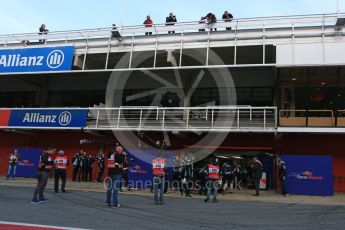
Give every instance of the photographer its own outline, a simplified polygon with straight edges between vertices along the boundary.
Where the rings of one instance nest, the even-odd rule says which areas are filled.
[[[167,18],[166,16],[166,24],[164,25],[169,26],[170,26],[174,25],[177,21],[176,16],[172,13],[171,12]],[[176,32],[174,31],[168,31],[169,34],[174,33]]]
[[[45,24],[42,24],[40,28],[39,29],[39,35],[46,34],[50,31],[48,29],[47,30]],[[47,40],[43,39],[40,39],[39,42],[41,43],[43,43]]]

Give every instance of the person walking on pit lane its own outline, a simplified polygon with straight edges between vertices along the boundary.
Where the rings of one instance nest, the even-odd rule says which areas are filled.
[[[125,161],[125,156],[123,148],[119,145],[118,145],[115,150],[116,151],[111,151],[108,155],[108,162],[107,164],[109,177],[105,179],[108,183],[107,185],[106,202],[106,206],[108,207],[119,208],[120,206],[118,199],[118,194],[121,186],[123,169],[125,167],[127,167],[127,163]]]
[[[232,170],[231,166],[228,162],[224,162],[221,172],[222,176],[222,182],[223,186],[222,187],[222,192],[224,196],[225,194],[225,192],[229,187],[231,183],[232,177]]]
[[[68,159],[65,155],[63,150],[61,150],[58,152],[58,156],[55,158],[54,163],[55,167],[54,178],[54,189],[55,193],[58,193],[59,181],[60,177],[62,182],[61,185],[61,192],[64,193],[65,193],[66,178],[66,173],[68,162],[69,164]]]
[[[166,159],[159,155],[159,156],[152,160],[152,172],[154,177],[153,178],[153,183],[154,197],[155,205],[162,204],[163,204],[163,197],[165,184],[165,180],[166,170],[167,164]]]
[[[44,197],[44,191],[47,184],[50,170],[53,168],[54,161],[52,159],[52,155],[55,154],[56,149],[52,148],[48,148],[41,154],[39,162],[37,179],[38,179],[36,188],[35,189],[31,203],[32,204],[37,204],[48,201],[49,200]]]

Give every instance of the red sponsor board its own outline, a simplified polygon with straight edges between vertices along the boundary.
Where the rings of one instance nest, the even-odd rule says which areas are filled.
[[[11,114],[11,110],[0,110],[0,126],[8,126],[9,122],[9,119]]]

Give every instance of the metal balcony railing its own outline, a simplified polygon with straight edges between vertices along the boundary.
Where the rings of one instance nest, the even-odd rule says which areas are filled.
[[[131,107],[109,108],[97,108],[89,110],[87,126],[85,129],[96,130],[127,130],[150,131],[202,131],[229,132],[233,131],[244,132],[248,131],[255,132],[273,132],[277,127],[277,111],[276,107],[262,107],[238,106],[212,107],[174,107],[170,108],[152,107]]]
[[[323,36],[333,32],[324,30],[330,26],[334,27],[337,21],[338,14],[323,14],[321,15],[304,15],[292,16],[270,17],[246,18],[233,19],[231,22],[224,22],[220,20],[216,23],[211,25],[201,24],[197,21],[191,22],[183,22],[168,26],[164,24],[155,24],[151,27],[146,27],[143,25],[119,27],[119,32],[126,38],[126,42],[130,45],[142,40],[136,41],[136,37],[144,35],[147,32],[152,32],[154,36],[150,36],[156,39],[162,34],[166,34],[170,31],[174,31],[181,35],[177,37],[175,33],[173,39],[170,38],[170,41],[179,40],[183,40],[183,35],[201,30],[209,31],[211,28],[221,31],[228,27],[232,27],[232,33],[234,38],[241,38],[241,32],[245,32],[242,38],[255,38],[249,32],[258,30],[262,32],[261,37],[282,36],[282,37],[293,34],[297,36],[305,33],[298,28],[310,27],[315,28],[319,27],[323,30]],[[49,32],[48,34],[28,33],[18,34],[0,35],[0,47],[3,48],[17,46],[27,46],[26,40],[32,42],[32,45],[64,45],[69,44],[74,45],[82,41],[84,45],[90,45],[90,41],[108,41],[111,36],[112,28],[109,27],[105,28],[101,28],[78,30],[59,31]],[[317,31],[310,31],[310,36],[320,33]],[[344,17],[345,15],[341,13],[340,17]],[[44,39],[44,42],[37,42]],[[198,38],[189,38],[193,40]],[[284,29],[288,30],[287,33]],[[147,38],[145,41],[149,41]]]
[[[163,24],[155,24],[148,28],[143,25],[121,27],[117,31],[122,35],[122,39],[112,38],[112,28],[97,28],[93,29],[50,32],[46,34],[30,33],[22,34],[0,35],[0,49],[11,49],[27,47],[62,46],[71,45],[75,47],[75,69],[66,72],[97,71],[117,71],[136,70],[141,69],[133,65],[132,60],[136,52],[154,51],[153,65],[142,67],[147,70],[156,69],[209,68],[240,67],[275,66],[275,61],[266,61],[266,48],[273,45],[290,43],[303,42],[307,38],[309,42],[320,42],[320,37],[323,42],[334,41],[334,36],[344,36],[340,29],[336,26],[338,14],[325,14],[321,15],[308,15],[273,17],[250,18],[234,19],[230,22],[219,21],[211,25],[197,22],[185,22],[167,26]],[[239,46],[262,46],[262,59],[251,63],[238,63]],[[210,56],[211,48],[217,47],[234,47],[233,56],[233,63],[215,63]],[[205,61],[200,65],[192,66],[182,61],[190,49],[206,49]],[[156,65],[158,53],[168,51],[176,51],[176,64],[165,66]],[[126,64],[119,66],[115,65],[123,53],[129,54]],[[98,64],[89,68],[86,64],[88,60],[94,61],[92,54],[94,54]],[[112,53],[120,53],[116,58],[112,58]],[[168,34],[168,31],[175,31],[175,34]],[[153,35],[145,36],[149,31]],[[338,16],[345,17],[345,13]],[[231,26],[232,30],[225,30]],[[0,73],[2,75],[10,73]],[[214,29],[218,31],[210,31]]]

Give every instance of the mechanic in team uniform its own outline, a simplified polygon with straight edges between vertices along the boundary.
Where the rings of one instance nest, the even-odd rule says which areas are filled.
[[[60,177],[62,182],[61,185],[61,192],[64,193],[65,193],[66,178],[66,173],[68,162],[69,164],[68,159],[65,155],[63,150],[61,150],[58,152],[58,156],[55,158],[54,163],[55,167],[54,176],[54,189],[55,193],[58,193],[59,181]]]
[[[31,204],[37,204],[48,201],[49,200],[44,197],[44,190],[46,186],[48,181],[49,173],[52,169],[54,164],[54,162],[52,158],[52,155],[54,155],[56,150],[53,148],[48,148],[41,154],[39,162],[37,179],[38,179],[37,185],[33,195],[33,200],[32,198]]]
[[[205,200],[205,202],[208,202],[210,199],[211,193],[213,193],[213,203],[218,202],[217,197],[218,190],[219,186],[220,172],[220,167],[216,159],[214,160],[210,160],[210,161],[207,167],[208,169],[208,180],[206,184],[207,192],[207,196]]]
[[[159,155],[159,156],[152,160],[152,172],[154,177],[153,178],[153,183],[154,197],[155,205],[162,204],[163,204],[163,198],[165,183],[165,177],[166,173],[167,163],[166,159]]]
[[[18,155],[18,151],[16,148],[10,155],[8,159],[9,163],[8,168],[8,172],[6,178],[6,180],[9,180],[10,178],[15,179],[16,173],[16,168],[18,163],[19,153]]]

